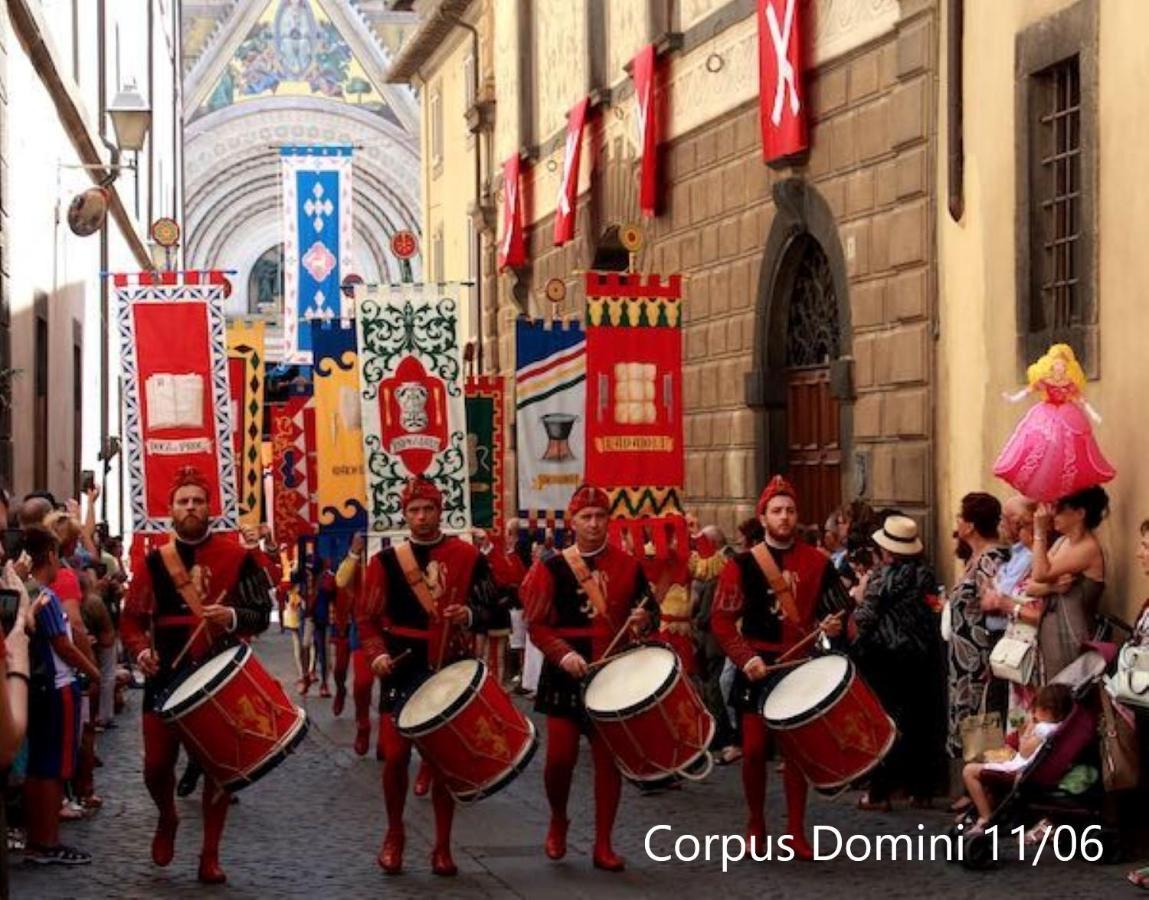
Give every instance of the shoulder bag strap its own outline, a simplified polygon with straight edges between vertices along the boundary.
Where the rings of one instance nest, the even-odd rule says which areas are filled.
[[[160,557],[177,590],[186,604],[196,616],[202,618],[204,603],[204,599],[195,584],[191,579],[186,567],[179,555],[174,538],[166,544],[159,548]]]
[[[415,557],[413,548],[408,540],[395,545],[395,554],[408,585],[415,595],[420,604],[431,618],[436,621],[439,617],[439,612],[435,601],[431,594],[421,569]]]
[[[765,577],[771,589],[778,598],[784,614],[797,628],[802,627],[796,603],[789,582],[784,578],[767,546],[763,543],[759,543],[752,548],[752,556]]]
[[[606,622],[610,622],[607,607],[607,602],[591,572],[578,551],[577,546],[571,545],[562,551],[563,558],[573,573],[579,585],[589,598],[598,615],[602,616]]]

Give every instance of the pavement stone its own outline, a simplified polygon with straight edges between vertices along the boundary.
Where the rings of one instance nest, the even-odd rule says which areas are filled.
[[[647,796],[625,786],[614,843],[628,861],[628,871],[617,876],[592,869],[589,858],[593,837],[589,748],[584,746],[571,800],[572,823],[567,859],[555,864],[543,856],[542,844],[549,816],[542,785],[542,748],[525,773],[501,793],[456,812],[453,849],[461,874],[455,879],[436,878],[428,869],[434,822],[428,798],[409,798],[405,874],[386,878],[374,862],[385,824],[378,764],[372,753],[361,759],[351,749],[354,731],[350,707],[339,720],[331,716],[330,701],[311,696],[303,702],[312,720],[311,731],[292,757],[241,796],[230,812],[222,859],[230,881],[225,888],[207,888],[194,881],[200,838],[199,794],[178,802],[182,819],[175,862],[167,869],[154,868],[148,857],[155,812],[141,780],[140,692],[133,692],[119,728],[101,735],[99,751],[106,765],[97,771],[97,788],[106,806],[94,819],[64,826],[64,840],[93,852],[96,861],[89,868],[31,868],[12,863],[11,895],[16,898],[167,898],[225,896],[231,898],[486,897],[587,898],[696,896],[806,898],[831,892],[888,898],[1005,898],[1029,891],[1060,898],[1130,897],[1132,890],[1124,881],[1124,867],[1043,859],[1036,868],[1009,858],[992,872],[975,873],[945,862],[851,862],[843,858],[811,864],[743,861],[723,873],[720,861],[654,862],[643,852],[646,833],[653,825],[671,825],[673,835],[739,834],[744,819],[737,767],[717,768],[706,782]],[[920,822],[930,835],[946,828],[946,813],[900,810],[888,815],[858,812],[853,793],[834,799],[812,796],[808,824],[833,825],[845,835],[916,834]],[[260,658],[285,682],[292,681],[290,642],[273,627],[256,645]],[[779,777],[771,773],[768,816],[777,823],[783,811]],[[655,842],[657,849],[669,846],[665,831]]]

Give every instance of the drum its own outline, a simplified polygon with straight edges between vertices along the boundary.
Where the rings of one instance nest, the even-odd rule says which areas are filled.
[[[260,663],[248,645],[241,644],[225,650],[179,676],[159,705],[159,716],[178,730],[187,749],[209,777],[225,790],[234,792],[253,783],[279,764],[302,740],[309,728],[305,711],[292,703],[282,686]]]
[[[714,735],[715,721],[684,674],[675,650],[661,644],[643,644],[619,653],[592,673],[582,689],[585,708],[596,731],[605,741],[624,776],[633,782],[648,783],[683,777],[699,781],[709,775],[713,762],[707,749]]]
[[[796,765],[814,787],[821,791],[834,792],[847,786],[872,770],[890,750],[897,736],[895,725],[872,692],[857,674],[853,663],[847,656],[832,654],[804,662],[784,676],[766,696],[761,711],[767,725],[776,735],[787,764]]]
[[[431,676],[408,698],[399,711],[397,725],[401,734],[413,742],[421,754],[439,773],[452,795],[460,802],[473,802],[496,792],[510,783],[526,767],[537,748],[538,740],[534,725],[513,703],[510,696],[493,680],[482,660],[466,659],[447,666]]]

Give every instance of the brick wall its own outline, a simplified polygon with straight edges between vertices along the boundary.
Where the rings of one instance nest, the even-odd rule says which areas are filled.
[[[761,485],[763,412],[747,404],[745,379],[754,367],[755,342],[765,325],[758,292],[764,249],[775,217],[771,186],[780,178],[803,177],[823,196],[833,213],[846,261],[851,324],[841,351],[855,357],[852,458],[842,460],[847,500],[860,464],[865,473],[865,494],[876,506],[897,505],[923,518],[932,497],[932,322],[935,290],[934,201],[936,19],[929,6],[885,36],[813,72],[809,95],[814,117],[808,163],[778,173],[761,163],[757,104],[747,105],[665,146],[666,208],[646,229],[647,245],[639,260],[642,271],[686,273],[684,383],[687,497],[703,521],[714,521],[729,531],[740,518],[750,515]],[[552,218],[541,219],[528,233],[531,267],[526,286],[533,314],[544,314],[541,289],[550,277],[568,278],[568,297],[559,312],[576,315],[584,299],[571,271],[591,265],[593,241],[604,225],[635,217],[629,191],[607,189],[581,198],[575,240],[562,249],[551,247]],[[633,182],[633,163],[604,146],[594,180],[607,185]]]

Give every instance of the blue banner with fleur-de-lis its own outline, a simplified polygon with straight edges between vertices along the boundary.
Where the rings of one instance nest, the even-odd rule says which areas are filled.
[[[310,320],[327,320],[350,317],[350,311],[343,310],[344,298],[340,289],[343,275],[350,271],[352,235],[352,146],[285,146],[280,149],[283,186],[284,258],[284,344],[286,361],[310,365],[312,356]]]

